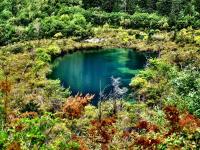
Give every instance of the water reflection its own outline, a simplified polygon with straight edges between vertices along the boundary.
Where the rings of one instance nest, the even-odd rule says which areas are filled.
[[[134,50],[124,49],[111,49],[107,50],[88,52],[78,52],[56,59],[54,63],[57,64],[54,68],[50,78],[55,79],[60,79],[62,83],[65,87],[70,87],[74,95],[78,92],[85,94],[87,93],[96,94],[96,97],[93,103],[97,103],[100,89],[100,80],[102,88],[103,88],[107,85],[111,84],[111,76],[117,77],[121,77],[123,86],[128,86],[129,83],[132,77],[136,75],[140,69],[144,68],[146,62],[146,58],[143,54],[132,51]]]

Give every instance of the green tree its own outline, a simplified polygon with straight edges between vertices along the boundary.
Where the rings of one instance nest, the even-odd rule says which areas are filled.
[[[101,9],[102,5],[102,4],[104,0],[100,0],[96,1],[92,0],[83,0],[83,4],[84,8],[89,9],[87,8],[96,7],[100,7]]]
[[[148,11],[150,12],[154,12],[156,10],[157,6],[156,7],[157,0],[147,0],[147,3],[146,1],[147,4],[146,3],[147,7]]]
[[[175,23],[177,19],[182,8],[181,3],[182,5],[182,0],[172,0],[171,10],[170,17],[170,22],[174,23],[174,21]]]
[[[128,12],[126,13],[132,14],[135,10],[136,5],[135,0],[118,0],[118,2],[117,0],[115,4],[116,6],[117,8],[118,6],[118,10],[124,12]]]
[[[194,0],[194,2],[195,10],[200,13],[200,0]]]
[[[155,5],[157,5],[157,9],[160,14],[163,15],[169,15],[171,12],[172,4],[172,0],[158,0],[157,4]]]

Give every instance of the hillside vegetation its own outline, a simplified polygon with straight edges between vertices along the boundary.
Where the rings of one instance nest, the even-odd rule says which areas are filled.
[[[0,5],[0,44],[3,45],[19,41],[24,41],[34,39],[50,38],[55,35],[59,35],[64,37],[77,36],[84,38],[92,35],[91,28],[93,26],[103,25],[107,23],[115,27],[121,26],[125,28],[157,29],[164,30],[179,30],[191,26],[196,29],[200,27],[199,15],[200,11],[199,0],[157,0],[147,0],[143,1],[137,0],[118,0],[114,1],[106,0],[97,1],[83,0],[35,0],[31,1],[27,0],[1,0]]]

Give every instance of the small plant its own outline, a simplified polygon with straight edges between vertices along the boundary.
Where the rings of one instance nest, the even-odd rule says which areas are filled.
[[[4,108],[5,118],[5,122],[7,122],[8,116],[9,103],[8,94],[10,93],[11,89],[11,84],[8,80],[7,75],[6,78],[4,81],[0,81],[0,91],[1,91],[5,94],[4,99]]]
[[[155,149],[157,145],[161,143],[162,142],[158,139],[153,139],[141,136],[142,137],[137,138],[135,142],[135,144],[141,146],[142,149]]]
[[[158,126],[155,125],[144,120],[143,120],[139,122],[134,128],[141,130],[143,130],[143,129],[149,132],[149,131],[158,132],[159,130]]]
[[[102,120],[96,119],[98,120],[94,120],[90,123],[92,124],[92,128],[89,131],[89,133],[91,140],[95,142],[96,143],[100,143],[101,145],[101,149],[104,150],[108,150],[109,148],[109,143],[111,142],[112,138],[116,131],[116,130],[113,126],[113,125],[116,121],[117,120],[113,117],[107,117],[109,118],[100,119]]]
[[[176,107],[172,106],[168,106],[164,108],[165,116],[166,114],[166,119],[168,120],[171,127],[171,128],[167,134],[165,135],[168,136],[174,133],[174,132],[178,132],[180,130],[179,121],[180,120],[179,116],[179,112]]]
[[[8,146],[7,150],[21,150],[21,148],[20,143],[19,143],[15,141],[13,142]]]
[[[64,105],[63,110],[64,116],[66,116],[70,118],[79,118],[83,113],[85,106],[86,106],[90,103],[94,96],[95,95],[91,95],[87,94],[86,96],[82,96],[81,94],[78,94],[74,97],[72,96],[68,98],[67,99],[66,103]]]
[[[78,143],[79,143],[80,146],[78,150],[89,150],[89,149],[83,140],[84,139],[82,139],[76,135],[72,135],[72,140],[73,140]]]
[[[183,130],[185,128],[190,130],[194,130],[198,128],[199,126],[200,128],[200,119],[188,113],[184,114],[183,116],[179,121],[179,125]]]

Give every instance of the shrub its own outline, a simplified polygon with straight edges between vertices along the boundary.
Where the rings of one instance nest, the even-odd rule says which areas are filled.
[[[36,59],[44,62],[50,62],[51,58],[51,56],[47,53],[45,49],[41,48],[37,48],[39,49],[36,49]]]
[[[89,95],[84,96],[80,95],[76,95],[75,97],[69,97],[64,105],[63,110],[64,116],[66,116],[70,118],[77,118],[81,116],[84,110],[85,106],[89,104],[89,103],[93,98],[95,96],[92,96],[88,94]]]

